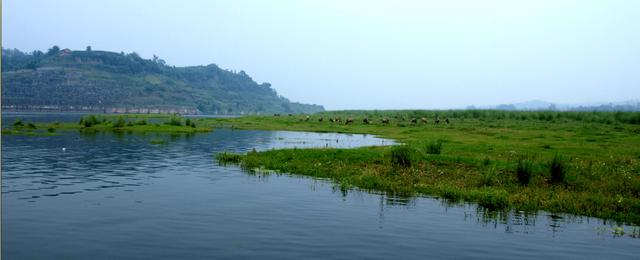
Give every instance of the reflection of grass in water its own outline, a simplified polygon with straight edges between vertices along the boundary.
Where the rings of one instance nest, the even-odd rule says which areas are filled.
[[[158,145],[162,145],[167,144],[167,141],[163,139],[152,139],[148,142],[151,144]]]

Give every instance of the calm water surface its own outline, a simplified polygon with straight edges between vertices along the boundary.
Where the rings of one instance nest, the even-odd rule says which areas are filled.
[[[542,258],[639,259],[640,238],[613,235],[610,224],[597,219],[557,215],[541,212],[535,215],[513,212],[500,214],[486,213],[472,205],[452,205],[433,198],[404,198],[355,190],[343,193],[329,181],[288,175],[250,175],[233,166],[219,166],[212,154],[223,151],[241,152],[286,147],[350,147],[391,143],[371,136],[263,131],[238,131],[220,129],[211,133],[186,136],[115,134],[84,135],[73,133],[50,137],[2,136],[2,259],[211,259],[240,258],[279,259],[342,259],[365,258],[377,259],[474,258]],[[157,139],[167,140],[165,145],[150,144]],[[624,226],[629,233],[634,227]]]

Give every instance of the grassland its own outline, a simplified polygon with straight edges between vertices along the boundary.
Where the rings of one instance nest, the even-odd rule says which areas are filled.
[[[67,131],[79,131],[85,133],[107,132],[158,133],[163,133],[176,134],[187,133],[208,132],[213,130],[213,128],[202,125],[198,122],[198,119],[188,118],[183,118],[178,116],[166,115],[127,114],[129,115],[90,115],[82,117],[77,123],[70,123],[50,122],[42,123],[24,122],[18,119],[10,125],[12,126],[2,130],[2,135],[10,135],[49,136],[58,134]]]
[[[309,116],[256,116],[233,118],[204,119],[201,123],[214,127],[230,127],[241,129],[283,130],[372,134],[395,140],[403,144],[390,147],[368,147],[353,149],[287,149],[241,154],[221,154],[217,156],[221,162],[238,163],[245,169],[253,171],[263,169],[333,179],[344,189],[356,187],[408,195],[432,195],[455,201],[475,202],[488,209],[514,209],[528,211],[543,210],[604,218],[627,223],[640,224],[640,113],[576,112],[527,112],[477,111],[359,111],[327,112]],[[340,116],[342,123],[328,121]],[[345,124],[347,118],[353,118],[353,124]],[[364,118],[371,119],[371,124],[363,123]],[[381,123],[385,117],[390,120],[388,124]],[[436,125],[436,117],[441,120]]]

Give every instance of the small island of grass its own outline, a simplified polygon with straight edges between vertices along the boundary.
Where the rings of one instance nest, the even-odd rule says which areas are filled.
[[[79,131],[85,133],[110,132],[155,133],[164,133],[177,134],[186,133],[209,132],[214,128],[198,124],[198,119],[185,118],[175,115],[146,115],[128,114],[126,115],[88,115],[83,117],[76,123],[47,122],[43,123],[24,122],[18,118],[12,126],[2,130],[2,135],[51,136],[67,131]]]

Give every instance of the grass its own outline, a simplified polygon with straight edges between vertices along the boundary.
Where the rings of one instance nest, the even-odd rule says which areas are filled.
[[[527,211],[544,210],[604,218],[629,223],[640,224],[640,113],[573,112],[439,111],[342,111],[312,115],[308,122],[303,115],[283,117],[261,116],[205,119],[198,123],[214,127],[232,127],[238,129],[253,129],[353,133],[371,134],[395,140],[404,144],[391,147],[370,147],[351,149],[285,149],[217,157],[222,161],[240,164],[246,170],[263,169],[332,179],[342,187],[353,187],[411,195],[435,195],[446,199],[473,202],[488,209],[515,209]],[[354,124],[334,123],[325,120],[319,122],[318,117],[331,118],[354,118]],[[429,123],[411,124],[410,119],[426,117]],[[371,124],[362,123],[365,117],[372,120]],[[382,122],[382,118],[390,118],[388,125]],[[435,125],[436,114],[442,121]],[[444,118],[449,119],[450,124],[443,123]]]
[[[210,132],[214,128],[206,126],[196,126],[195,119],[184,119],[178,116],[161,115],[137,115],[88,115],[81,118],[77,124],[53,122],[49,123],[39,123],[23,122],[18,118],[14,123],[12,128],[3,129],[2,134],[5,135],[44,135],[42,136],[56,135],[60,132],[69,131],[78,131],[86,133],[107,132],[165,133],[178,134],[185,133]],[[159,122],[151,124],[147,121],[152,119]],[[189,124],[183,123],[188,120]]]

